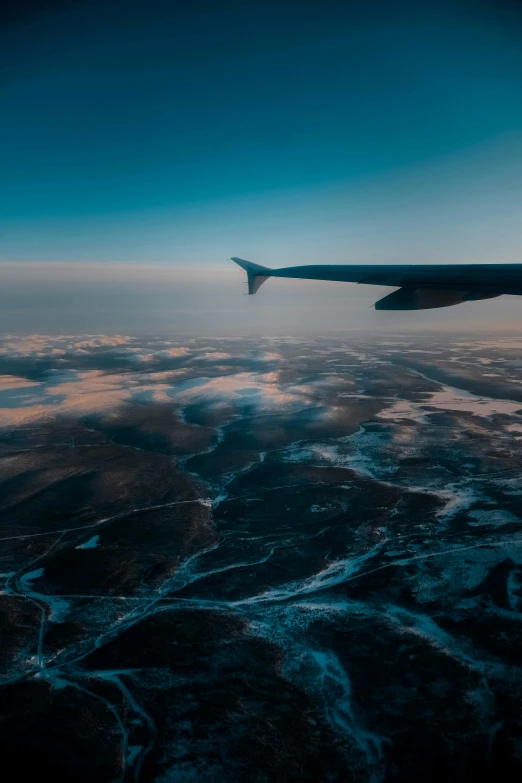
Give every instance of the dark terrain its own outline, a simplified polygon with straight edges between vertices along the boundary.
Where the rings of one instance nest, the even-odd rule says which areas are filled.
[[[325,781],[519,781],[522,773],[522,342],[510,337],[491,339],[388,335],[300,340],[171,340],[97,337],[3,338],[0,349],[0,505],[1,509],[0,708],[2,758],[22,781],[44,773],[52,781],[264,782]]]

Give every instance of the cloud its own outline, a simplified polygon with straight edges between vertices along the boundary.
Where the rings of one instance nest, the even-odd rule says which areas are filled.
[[[345,402],[338,399],[350,394],[353,381],[334,372],[303,378],[303,372],[297,372],[279,350],[252,348],[248,341],[224,340],[217,346],[210,347],[206,341],[186,340],[186,344],[155,338],[140,339],[123,335],[107,336],[103,335],[57,336],[33,335],[29,337],[8,337],[1,343],[0,367],[12,368],[0,377],[0,426],[14,426],[34,421],[49,421],[58,416],[80,417],[90,414],[113,416],[125,406],[152,402],[169,404],[183,416],[187,406],[197,406],[204,411],[222,404],[238,412],[254,409],[259,412],[297,412],[317,407],[314,419],[342,419]],[[314,360],[330,349],[326,346],[314,349]],[[13,361],[17,369],[16,375],[12,370]]]
[[[29,357],[62,356],[68,353],[88,352],[92,350],[103,348],[107,349],[131,345],[134,339],[131,337],[98,335],[94,336],[85,335],[80,338],[69,335],[50,336],[38,334],[34,334],[21,337],[13,335],[7,335],[0,340],[0,355],[16,357]]]
[[[0,372],[3,360],[7,367],[14,361],[19,361],[20,373],[0,375],[0,426],[11,427],[35,421],[48,421],[58,416],[112,415],[125,405],[145,402],[168,403],[181,411],[188,405],[212,406],[224,402],[238,409],[256,407],[259,411],[279,409],[301,409],[313,403],[309,388],[282,382],[281,366],[284,358],[278,351],[245,350],[245,346],[234,342],[235,350],[226,350],[192,342],[190,346],[157,339],[139,339],[122,335],[108,336],[103,335],[59,336],[32,335],[27,337],[7,336],[0,344]],[[40,368],[37,380],[23,377],[23,372],[34,377],[35,368]]]
[[[48,382],[32,383],[19,379],[17,385],[7,384],[5,388],[9,391],[22,388],[22,383],[28,387],[33,387],[33,393],[21,399],[13,396],[5,400],[0,399],[0,427],[7,427],[30,423],[36,421],[48,421],[58,416],[84,416],[88,414],[109,414],[134,399],[138,401],[147,394],[147,401],[165,402],[169,400],[165,392],[171,388],[169,384],[161,383],[147,382],[139,376],[127,374],[109,374],[96,370],[91,371],[72,373],[65,377],[59,375],[55,378],[51,375]],[[6,376],[0,376],[0,390],[3,386]]]
[[[0,377],[0,391],[2,391],[34,387],[40,386],[39,382],[33,382],[28,380],[24,378],[20,378],[15,376],[4,375]]]
[[[110,347],[127,345],[132,342],[132,338],[116,335],[111,337],[105,336],[97,336],[86,340],[82,340],[72,343],[73,349],[91,348]]]
[[[153,352],[147,352],[146,350],[137,348],[133,349],[134,357],[137,362],[148,363],[161,360],[183,357],[191,354],[191,350],[186,347],[174,347],[172,348],[164,349]]]

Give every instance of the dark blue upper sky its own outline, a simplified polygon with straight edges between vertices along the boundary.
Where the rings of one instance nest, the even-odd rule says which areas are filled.
[[[210,260],[230,227],[230,252],[264,253],[271,248],[267,233],[299,255],[299,227],[322,214],[349,219],[359,195],[378,211],[392,207],[394,187],[402,199],[410,177],[427,169],[437,182],[431,201],[440,199],[439,161],[446,179],[455,161],[466,160],[468,174],[488,177],[489,149],[504,172],[521,160],[519,140],[522,129],[522,8],[513,0],[491,2],[362,0],[358,2],[127,2],[53,3],[35,10],[22,2],[1,32],[0,259]],[[278,209],[294,214],[294,223],[282,227]],[[327,219],[310,239],[320,244],[329,224]],[[509,139],[507,158],[497,151]],[[339,237],[335,251],[342,254],[344,240]],[[496,187],[503,191],[502,176],[495,176]],[[248,234],[241,234],[240,225],[252,226]]]

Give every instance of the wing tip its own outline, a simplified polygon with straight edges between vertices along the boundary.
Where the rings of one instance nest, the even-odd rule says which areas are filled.
[[[270,276],[271,270],[266,267],[254,263],[238,257],[232,257],[229,259],[245,270],[247,274],[248,290],[248,295],[254,295],[258,291],[260,287],[268,278]]]

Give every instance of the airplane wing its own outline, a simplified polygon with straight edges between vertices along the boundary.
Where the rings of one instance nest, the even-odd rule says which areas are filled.
[[[506,294],[522,295],[522,264],[408,265],[310,265],[273,269],[256,264],[234,256],[232,260],[247,272],[248,292],[252,296],[269,277],[322,280],[399,287],[395,291],[376,302],[375,308],[379,310],[411,310],[436,308],[458,304],[462,302],[493,298]]]

